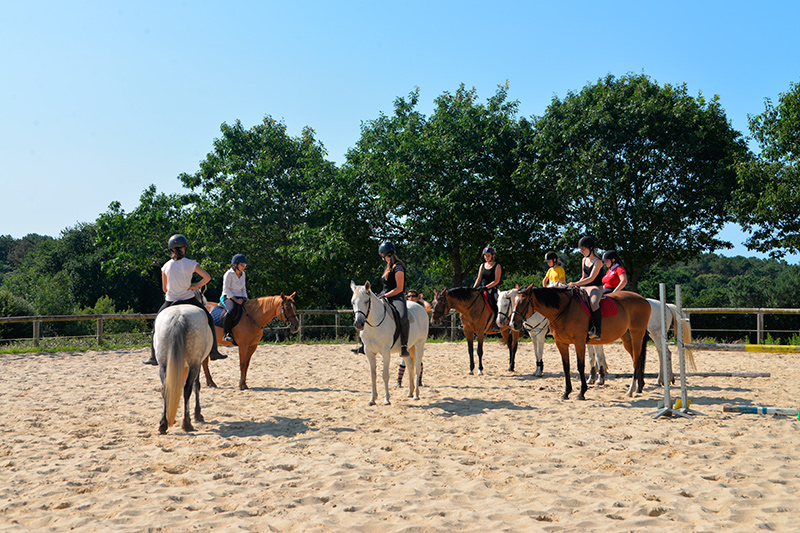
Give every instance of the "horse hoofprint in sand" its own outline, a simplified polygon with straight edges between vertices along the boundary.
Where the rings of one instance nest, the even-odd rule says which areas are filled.
[[[184,417],[182,426],[185,431],[193,431],[189,413],[189,399],[193,388],[195,395],[195,421],[204,422],[200,411],[199,392],[200,387],[199,376],[202,361],[208,356],[213,343],[213,339],[204,310],[191,305],[175,305],[162,310],[156,318],[153,343],[155,352],[159,365],[159,374],[161,381],[164,406],[158,431],[165,433],[174,423],[182,392],[184,403]]]
[[[375,405],[377,397],[377,366],[376,357],[379,352],[383,357],[383,379],[385,387],[385,404],[389,406],[389,366],[391,353],[400,353],[399,340],[395,342],[395,322],[388,304],[373,293],[368,282],[361,286],[351,281],[352,296],[351,301],[354,317],[354,326],[360,335],[370,367],[372,391],[369,405]],[[409,321],[408,346],[411,362],[406,364],[409,374],[409,398],[419,399],[419,375],[429,328],[427,311],[416,302],[407,302]]]

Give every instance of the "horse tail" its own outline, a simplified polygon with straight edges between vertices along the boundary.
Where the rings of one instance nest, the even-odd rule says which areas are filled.
[[[167,357],[166,368],[166,374],[162,392],[165,404],[165,410],[168,426],[173,426],[183,393],[184,383],[184,360],[185,342],[188,330],[188,326],[186,318],[182,316],[175,316],[176,320],[172,324],[165,337]]]
[[[690,321],[686,318],[681,320],[683,328],[683,337],[684,343],[688,343],[692,342],[692,334]],[[694,359],[692,350],[684,347],[684,352],[686,359],[686,361],[692,371],[696,371],[697,369]]]

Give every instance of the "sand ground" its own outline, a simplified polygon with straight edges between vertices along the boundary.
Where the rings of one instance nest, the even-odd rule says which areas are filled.
[[[508,531],[755,531],[796,531],[800,462],[798,422],[792,418],[722,412],[723,404],[798,407],[797,354],[697,353],[698,370],[709,372],[770,372],[770,378],[696,377],[688,379],[692,407],[706,414],[692,420],[650,417],[663,393],[649,378],[643,393],[627,399],[628,378],[613,378],[604,387],[590,386],[586,401],[560,399],[565,385],[555,345],[546,345],[544,378],[531,377],[535,367],[531,343],[521,345],[516,373],[507,372],[507,353],[495,340],[486,346],[484,376],[469,375],[465,343],[428,344],[424,360],[424,385],[419,402],[406,398],[407,388],[396,389],[397,356],[390,362],[391,405],[367,406],[370,388],[366,358],[352,354],[347,345],[261,345],[253,358],[246,391],[238,390],[239,369],[234,349],[222,348],[233,357],[211,363],[218,389],[202,388],[201,401],[206,422],[189,435],[176,424],[165,436],[156,432],[162,408],[157,368],[141,365],[145,350],[122,350],[81,353],[1,355],[3,382],[0,399],[0,531]],[[611,372],[631,372],[630,357],[616,344],[606,348]],[[655,352],[651,345],[648,372],[655,369]]]

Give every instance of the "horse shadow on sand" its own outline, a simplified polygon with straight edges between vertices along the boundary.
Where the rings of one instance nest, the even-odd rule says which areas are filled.
[[[226,438],[234,436],[239,437],[266,436],[295,437],[313,431],[318,431],[317,428],[312,427],[311,419],[303,418],[290,418],[274,416],[270,420],[252,421],[238,421],[222,422],[218,424],[215,431],[222,437]]]
[[[496,401],[474,398],[445,398],[440,401],[422,406],[425,409],[440,409],[444,411],[443,416],[467,416],[483,414],[498,410],[517,410],[524,411],[533,410],[535,407],[517,405],[507,400],[500,400]]]

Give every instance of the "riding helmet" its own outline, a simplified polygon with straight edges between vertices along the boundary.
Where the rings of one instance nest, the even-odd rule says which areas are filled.
[[[596,248],[595,242],[593,238],[589,236],[583,236],[579,241],[578,248],[586,248],[591,250]]]
[[[602,257],[602,261],[610,260],[614,263],[619,264],[622,262],[620,257],[616,250],[609,250],[604,253]]]
[[[379,250],[379,254],[382,258],[389,254],[393,254],[396,253],[395,245],[389,241],[385,241],[380,245]]]
[[[550,251],[545,254],[545,262],[552,260],[554,261],[558,261],[558,256],[554,251]]]
[[[235,266],[237,264],[241,263],[245,263],[246,265],[247,261],[245,255],[241,254],[238,254],[234,255],[231,262],[231,266]]]
[[[496,254],[495,250],[492,246],[488,246],[483,250],[482,254],[484,255],[488,253],[489,254],[495,255]]]
[[[180,234],[176,234],[171,236],[168,242],[168,247],[170,251],[174,250],[175,248],[184,247],[188,247],[188,241],[185,236]]]

